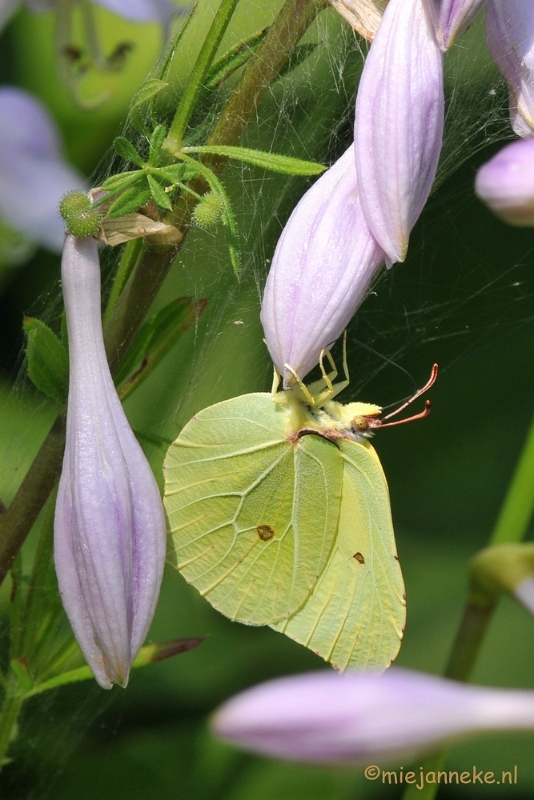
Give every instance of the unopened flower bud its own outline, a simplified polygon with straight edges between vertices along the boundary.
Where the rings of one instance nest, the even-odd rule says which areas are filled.
[[[511,225],[530,227],[534,226],[534,139],[523,139],[509,144],[500,151],[478,171],[475,184],[476,194],[496,215]]]
[[[304,195],[289,218],[277,245],[265,287],[261,315],[266,343],[275,366],[283,376],[286,388],[294,382],[294,377],[287,365],[302,379],[318,364],[322,349],[330,348],[343,331],[364,298],[370,284],[383,263],[384,254],[370,232],[361,209],[353,150],[351,146],[346,152]]]
[[[165,522],[159,490],[150,467],[129,425],[111,378],[103,342],[100,301],[100,274],[97,242],[91,238],[80,239],[67,235],[62,262],[62,282],[68,326],[70,369],[66,444],[55,514],[55,565],[63,604],[79,645],[99,684],[110,689],[113,682],[126,686],[131,665],[146,636],[157,603],[165,557]]]
[[[486,0],[425,0],[429,10],[434,26],[436,37],[440,48],[445,52],[453,45],[455,40],[467,27],[486,2]]]
[[[487,4],[486,15],[486,34],[488,47],[498,67],[508,83],[510,95],[510,114],[512,126],[516,134],[524,138],[534,136],[534,3],[530,0],[492,0]]]
[[[441,678],[393,668],[383,674],[318,672],[274,680],[249,689],[230,699],[217,711],[213,720],[214,733],[230,743],[265,756],[296,761],[329,764],[375,764],[398,759],[407,760],[419,752],[434,748],[449,740],[484,731],[534,729],[534,692],[490,689],[465,685]]]
[[[377,33],[366,60],[359,86],[356,104],[355,137],[356,161],[363,213],[371,232],[386,254],[389,264],[404,260],[407,252],[409,235],[425,204],[433,183],[441,150],[444,112],[443,77],[443,57],[435,37],[431,20],[422,0],[389,0]]]

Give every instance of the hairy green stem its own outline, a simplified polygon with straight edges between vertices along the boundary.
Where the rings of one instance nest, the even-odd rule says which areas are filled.
[[[222,0],[189,78],[170,127],[165,146],[171,152],[175,151],[180,149],[185,131],[199,95],[203,88],[204,83],[221,41],[235,10],[239,0]]]
[[[534,419],[528,433],[495,525],[489,540],[489,545],[520,542],[524,539],[534,512]],[[463,613],[444,673],[445,677],[467,683],[470,678],[495,609],[497,605],[497,598],[488,596],[486,601],[477,594],[478,599],[469,596]],[[403,800],[414,800],[415,796],[423,800],[435,800],[439,787],[438,783],[425,785],[421,792],[410,786],[403,794]],[[436,764],[443,765],[448,751],[443,750],[424,759],[421,765],[425,772],[436,770]]]

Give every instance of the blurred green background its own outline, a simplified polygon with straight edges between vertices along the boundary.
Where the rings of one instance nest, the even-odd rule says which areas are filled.
[[[534,395],[534,252],[534,234],[501,225],[472,195],[476,167],[489,157],[507,133],[505,94],[482,43],[481,27],[477,24],[447,58],[449,109],[441,181],[413,233],[408,261],[383,275],[348,331],[352,382],[342,398],[389,404],[413,391],[409,378],[384,358],[392,359],[423,385],[435,360],[440,364],[440,378],[432,391],[433,411],[428,420],[378,434],[375,443],[389,481],[399,553],[407,585],[408,623],[398,665],[438,673],[443,668],[463,605],[468,559],[486,543],[531,420]],[[272,630],[247,628],[224,619],[168,566],[151,640],[193,635],[206,637],[199,649],[134,673],[127,690],[104,691],[86,683],[46,694],[27,704],[12,752],[14,760],[1,775],[0,800],[124,798],[131,800],[346,800],[399,797],[398,789],[366,781],[360,773],[290,765],[242,754],[211,738],[205,719],[220,702],[241,689],[274,676],[326,667],[318,657]],[[238,286],[232,275],[222,232],[192,232],[156,302],[157,307],[184,293],[211,299],[203,317],[126,406],[135,430],[173,438],[196,410],[230,396],[270,388],[271,376],[258,318],[262,285],[279,231],[306,183],[241,166],[227,168],[223,177],[235,207],[243,244],[245,275]],[[91,114],[77,110],[56,77],[52,16],[21,12],[0,38],[0,81],[24,86],[48,104],[63,131],[67,156],[86,173],[106,174],[106,152],[133,94],[160,47],[158,27],[128,24],[99,9],[98,24],[107,50],[123,39],[136,44],[125,70],[115,77],[111,102]],[[352,105],[365,47],[331,11],[326,11],[306,37],[319,45],[303,64],[271,88],[245,138],[250,145],[332,162],[351,141]],[[0,269],[0,457],[3,501],[7,504],[52,421],[56,409],[27,384],[20,354],[22,313],[42,315],[53,325],[59,320],[59,259],[40,251],[28,265]],[[477,682],[489,685],[534,688],[534,627],[527,613],[506,598],[501,601],[474,674]],[[518,770],[518,786],[442,788],[438,797],[532,797],[534,793],[534,735],[510,735],[459,744],[450,751],[449,769]],[[243,1],[220,50],[268,23],[281,3]],[[216,3],[204,1],[184,41],[173,75],[178,90],[190,67]],[[147,449],[159,479],[162,453]],[[103,270],[109,277],[113,256],[105,256]],[[9,590],[0,595],[5,610]]]

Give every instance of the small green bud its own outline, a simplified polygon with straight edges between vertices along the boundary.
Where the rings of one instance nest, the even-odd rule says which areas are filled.
[[[198,226],[204,229],[208,229],[213,227],[220,221],[223,211],[223,203],[221,199],[218,195],[208,192],[194,209],[193,214],[193,219]]]
[[[88,196],[81,192],[71,192],[63,197],[60,203],[59,210],[66,224],[68,232],[78,237],[85,237],[95,235],[100,227],[101,221],[101,217],[98,209],[93,206]]]

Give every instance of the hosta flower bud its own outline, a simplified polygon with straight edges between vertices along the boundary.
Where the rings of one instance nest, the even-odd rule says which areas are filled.
[[[159,491],[150,467],[128,423],[110,375],[103,343],[100,302],[100,274],[97,242],[90,238],[78,239],[68,234],[65,243],[62,264],[62,282],[68,326],[70,369],[66,447],[56,506],[55,523],[55,562],[60,591],[65,609],[80,647],[98,682],[104,688],[110,688],[113,682],[126,686],[131,665],[146,636],[157,602],[165,558],[165,523]]]
[[[434,35],[432,23],[422,0],[389,0],[377,33],[366,60],[359,86],[356,104],[355,137],[356,160],[362,208],[370,230],[387,255],[389,263],[403,261],[406,255],[410,231],[418,218],[429,195],[436,172],[442,141],[444,109],[443,82],[443,57]]]
[[[445,52],[453,45],[455,40],[468,26],[475,16],[481,9],[487,0],[424,0],[428,7],[434,26],[436,37],[440,48]]]
[[[475,190],[480,199],[489,206],[491,210],[509,224],[520,226],[534,226],[534,139],[525,139],[508,144],[488,162],[481,167],[476,177]]]
[[[302,378],[319,362],[321,350],[330,348],[346,327],[383,262],[384,254],[369,231],[361,210],[352,146],[306,193],[295,208],[284,229],[277,246],[265,287],[261,315],[266,341],[272,360],[284,378],[284,385],[289,386],[295,379],[285,365],[288,365]]]
[[[530,0],[490,0],[486,10],[486,34],[488,47],[496,63],[508,84],[510,95],[510,113],[512,126],[516,134],[522,137],[534,136],[534,3]]]
[[[275,758],[330,764],[371,764],[412,757],[418,751],[431,749],[450,739],[485,731],[515,729],[534,729],[534,692],[489,689],[465,685],[441,678],[393,668],[383,674],[319,672],[270,681],[245,691],[226,702],[215,714],[213,727],[216,734],[234,745]]]

